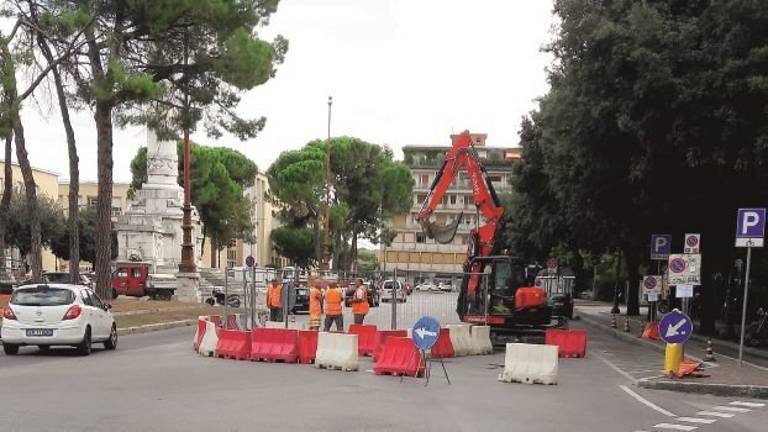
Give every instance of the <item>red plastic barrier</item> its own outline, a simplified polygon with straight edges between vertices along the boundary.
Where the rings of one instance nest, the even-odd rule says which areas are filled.
[[[289,363],[293,363],[297,361],[299,352],[298,345],[298,329],[253,328],[251,335],[251,351],[250,356],[252,360],[264,360],[271,361],[280,360]]]
[[[298,362],[304,364],[314,363],[317,349],[318,337],[318,331],[312,330],[299,330],[298,335]]]
[[[406,330],[380,330],[376,333],[375,348],[374,346],[373,358],[374,362],[377,360],[386,340],[390,337],[407,337],[408,335]]]
[[[585,330],[576,329],[572,330],[551,329],[547,329],[545,333],[545,344],[558,346],[559,350],[559,357],[585,357],[587,340],[587,334]]]
[[[218,315],[211,315],[208,320],[214,323],[216,327],[222,327],[222,321],[220,316]]]
[[[643,338],[653,340],[659,340],[660,338],[658,327],[658,322],[653,321],[648,323],[647,323],[640,338]]]
[[[228,315],[226,321],[228,330],[229,329],[240,329],[240,328],[237,315]]]
[[[371,356],[373,355],[377,345],[377,327],[374,325],[366,325],[352,324],[349,329],[349,334],[354,334],[358,335],[358,354],[361,356]]]
[[[536,287],[519,287],[515,293],[515,308],[519,309],[538,306],[545,304],[547,300],[546,297],[546,292],[540,288]]]
[[[449,330],[446,328],[441,328],[438,338],[434,346],[430,349],[431,357],[434,359],[447,358],[451,358],[455,356],[453,346],[450,339]]]
[[[380,354],[378,359],[374,365],[374,372],[378,375],[386,374],[415,376],[423,376],[425,366],[421,360],[421,356],[414,344],[412,339],[405,337],[388,337]]]
[[[207,320],[203,317],[199,317],[197,324],[197,329],[193,343],[193,347],[194,351],[198,351],[200,343],[201,342],[206,330],[206,324]]]
[[[241,360],[250,358],[251,346],[251,341],[250,332],[237,330],[224,329],[220,329],[218,333],[218,340],[215,353],[216,357],[231,358]]]

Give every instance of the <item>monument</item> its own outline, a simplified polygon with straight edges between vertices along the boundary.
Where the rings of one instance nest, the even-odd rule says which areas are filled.
[[[173,141],[159,141],[153,130],[147,129],[147,182],[137,191],[126,212],[118,218],[116,226],[118,241],[118,261],[140,261],[152,264],[154,274],[167,275],[156,279],[161,283],[166,284],[174,283],[177,300],[201,302],[198,285],[194,274],[179,275],[180,279],[176,279],[181,259],[183,205],[184,201],[184,190],[178,183],[178,163],[177,144]],[[195,264],[199,267],[201,263],[203,238],[202,227],[198,212],[193,205],[192,214],[194,252]]]

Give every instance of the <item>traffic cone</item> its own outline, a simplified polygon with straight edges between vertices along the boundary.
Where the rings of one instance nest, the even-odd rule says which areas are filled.
[[[716,361],[716,359],[713,354],[713,351],[711,338],[707,338],[705,354],[704,361],[708,362],[712,362]]]
[[[628,333],[632,330],[630,330],[629,318],[626,318],[624,322],[624,327],[623,331]]]
[[[616,318],[615,314],[612,314],[611,317],[611,328],[617,329]]]

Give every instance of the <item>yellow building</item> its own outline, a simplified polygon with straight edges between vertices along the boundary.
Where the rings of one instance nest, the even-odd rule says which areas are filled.
[[[113,182],[112,213],[113,221],[126,210],[128,206],[128,191],[130,187],[130,183]],[[91,207],[95,207],[98,195],[98,186],[97,182],[79,182],[78,205],[80,208]],[[69,186],[70,184],[68,180],[58,181],[58,201],[66,213],[69,207]]]

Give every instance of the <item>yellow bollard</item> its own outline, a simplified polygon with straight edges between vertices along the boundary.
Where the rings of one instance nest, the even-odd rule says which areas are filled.
[[[683,344],[669,344],[669,342],[666,346],[663,372],[665,375],[672,376],[678,372],[682,358],[683,352]]]

